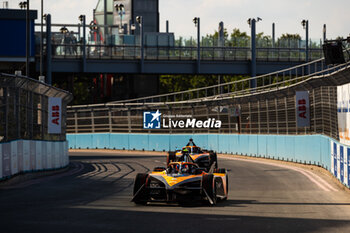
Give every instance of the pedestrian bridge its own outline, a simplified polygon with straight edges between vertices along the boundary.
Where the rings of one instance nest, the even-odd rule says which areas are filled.
[[[51,61],[52,72],[87,73],[108,73],[131,74],[221,74],[225,75],[246,74],[251,74],[252,52],[249,47],[200,47],[200,56],[198,57],[198,47],[145,47],[142,55],[141,46],[117,45],[112,46],[87,44],[84,51],[83,45],[77,44],[53,44]],[[305,63],[306,60],[305,49],[299,48],[256,48],[256,74],[264,74],[269,73]],[[316,60],[323,56],[321,49],[309,49],[309,56],[311,60]],[[36,68],[39,69],[39,63]]]

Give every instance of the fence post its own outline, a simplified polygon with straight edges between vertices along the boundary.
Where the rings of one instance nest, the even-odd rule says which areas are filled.
[[[40,111],[41,115],[41,140],[44,140],[45,131],[44,116],[44,109],[48,109],[44,107],[44,104],[45,96],[41,94],[40,96],[41,98],[41,102],[40,107],[41,107]]]
[[[248,102],[249,114],[248,119],[249,131],[250,135],[252,133],[251,130],[251,104],[252,103]]]
[[[266,111],[267,115],[266,113],[267,119],[267,132],[269,135],[270,131],[269,128],[270,130],[269,124],[270,126],[269,115],[269,108],[268,99],[266,99]]]
[[[131,115],[130,108],[128,108],[127,113],[128,127],[128,132],[131,133]]]
[[[276,96],[275,99],[275,108],[276,120],[277,134],[279,134],[279,123],[278,114],[278,110],[277,103],[278,105],[277,101],[278,103]]]
[[[258,131],[260,135],[261,133],[261,124],[260,117],[261,119],[260,108],[260,100],[258,100]]]
[[[29,125],[28,123],[29,133],[29,138],[32,139],[33,137],[33,112],[34,108],[33,101],[33,92],[29,92],[29,101],[28,106],[29,104],[28,115],[28,121]]]
[[[289,134],[288,119],[288,107],[287,102],[287,98],[285,95],[284,101],[285,107],[286,121],[286,133]]]
[[[19,99],[20,94],[20,90],[19,87],[16,91],[15,89],[15,106],[14,106],[16,117],[16,139],[19,139],[20,137],[21,126],[20,115],[20,97]]]
[[[91,110],[91,121],[92,131],[94,134],[95,130],[94,117],[94,113],[92,108]]]
[[[318,132],[317,131],[316,122],[317,124],[316,117],[316,104],[315,95],[315,91],[314,89],[312,90],[313,94],[313,105],[314,119],[314,133]]]
[[[111,108],[108,108],[108,113],[109,127],[109,132],[112,133],[113,131],[112,123],[112,119]]]
[[[6,88],[3,88],[4,92],[5,108],[4,106],[5,111],[4,109],[5,124],[5,128],[4,139],[6,142],[8,139],[8,131],[9,119],[8,115],[9,109],[8,110],[9,105],[8,98],[8,87],[4,87]]]
[[[75,133],[78,133],[78,122],[77,113],[77,109],[75,109],[74,115],[75,129]]]

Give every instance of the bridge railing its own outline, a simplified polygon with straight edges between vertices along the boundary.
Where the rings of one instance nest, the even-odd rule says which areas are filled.
[[[92,44],[88,44],[85,46],[87,59],[141,59],[141,47],[133,45],[114,45]],[[189,46],[159,47],[147,46],[144,49],[144,60],[197,60],[197,47]],[[251,59],[251,49],[248,47],[200,47],[200,60],[207,61],[245,61]],[[305,49],[297,48],[257,48],[257,60],[266,61],[295,61],[300,62],[305,61]],[[53,58],[60,59],[72,58],[77,59],[83,57],[83,47],[80,43],[72,44],[52,43]],[[322,57],[322,49],[310,49],[309,51],[311,61]]]

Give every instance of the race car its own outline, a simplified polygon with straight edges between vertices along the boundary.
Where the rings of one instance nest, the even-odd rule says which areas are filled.
[[[174,202],[182,203],[190,201],[203,201],[207,202],[211,205],[215,205],[218,199],[221,200],[226,200],[228,196],[228,177],[226,169],[215,169],[213,165],[209,172],[206,172],[196,164],[191,162],[172,162],[168,164],[167,168],[157,167],[150,174],[138,173],[134,182],[133,197],[132,201],[136,203],[145,205],[149,202],[165,202],[169,203]]]
[[[213,151],[203,150],[199,147],[193,142],[193,139],[190,139],[186,146],[181,149],[183,150],[172,151],[168,152],[167,159],[167,164],[178,161],[184,161],[186,162],[185,158],[187,158],[192,162],[198,164],[199,167],[204,168],[205,168],[207,172],[214,163],[216,168],[218,167],[217,160],[217,154]]]

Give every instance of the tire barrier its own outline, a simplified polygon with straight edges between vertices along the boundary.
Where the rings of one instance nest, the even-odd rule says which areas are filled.
[[[21,173],[39,171],[55,169],[62,168],[69,164],[68,147],[68,141],[47,141],[25,140],[17,140],[4,143],[0,143],[0,179],[7,179],[17,174]]]

